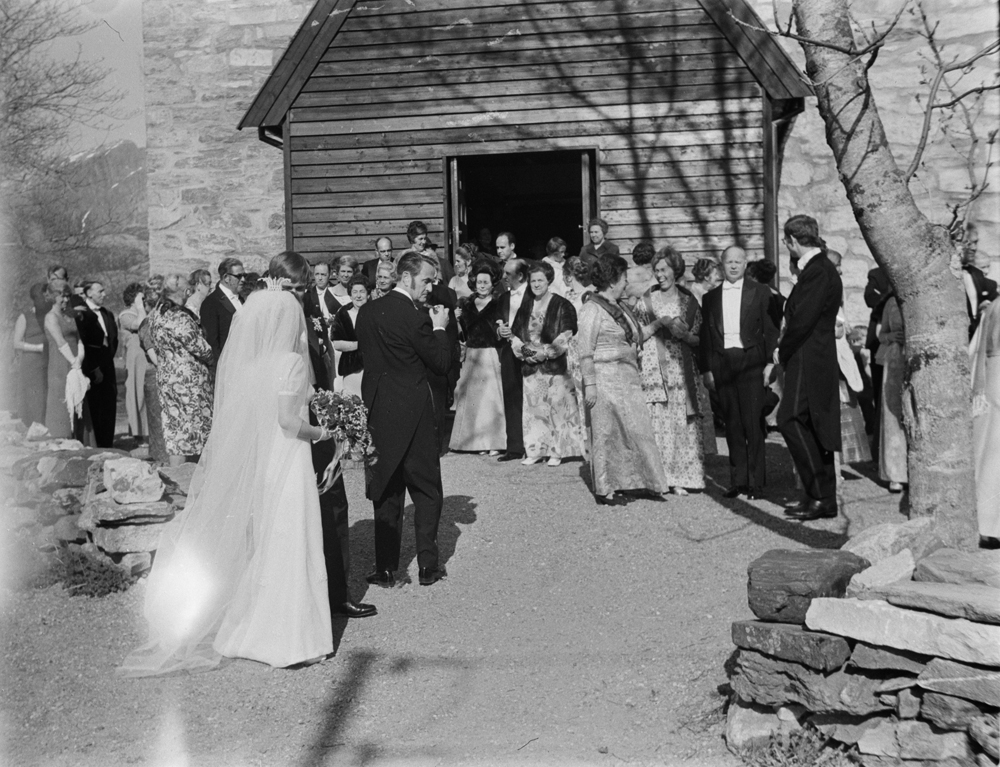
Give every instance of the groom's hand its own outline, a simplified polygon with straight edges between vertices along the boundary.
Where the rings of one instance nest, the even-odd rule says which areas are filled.
[[[442,304],[431,306],[430,311],[430,315],[434,329],[442,329],[446,328],[449,321],[449,316],[447,307]]]

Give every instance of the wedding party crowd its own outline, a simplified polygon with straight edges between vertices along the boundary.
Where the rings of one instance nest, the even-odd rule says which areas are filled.
[[[572,257],[563,238],[552,237],[542,259],[521,257],[514,232],[486,233],[446,254],[429,241],[427,226],[414,220],[398,255],[391,236],[380,237],[367,261],[350,256],[313,263],[290,251],[273,258],[265,275],[250,273],[237,258],[227,258],[212,272],[157,276],[126,286],[118,318],[105,308],[105,287],[98,281],[71,282],[64,266],[50,267],[46,282],[31,288],[32,307],[17,319],[14,343],[20,362],[22,420],[45,426],[49,434],[103,447],[114,442],[117,392],[115,355],[123,347],[128,432],[162,463],[199,462],[188,503],[164,535],[149,580],[146,614],[152,638],[126,661],[125,670],[137,675],[214,667],[222,657],[250,657],[279,667],[310,661],[332,652],[329,616],[368,617],[377,609],[351,600],[347,584],[349,555],[346,493],[339,465],[345,449],[308,405],[316,389],[358,396],[367,408],[374,457],[366,463],[366,494],[375,509],[375,561],[368,583],[392,587],[399,564],[405,492],[412,500],[420,585],[430,586],[448,575],[438,559],[436,535],[443,501],[440,455],[461,451],[544,471],[572,458],[586,462],[596,502],[616,506],[635,494],[684,496],[706,490],[705,457],[715,454],[717,427],[724,433],[730,469],[726,498],[761,499],[768,493],[765,441],[769,431],[780,431],[795,467],[801,499],[783,513],[799,522],[836,517],[840,464],[875,460],[889,492],[904,492],[909,481],[903,413],[905,323],[890,281],[878,267],[870,272],[864,298],[871,312],[864,326],[852,326],[845,314],[839,254],[827,247],[813,218],[796,214],[783,225],[795,283],[787,298],[774,287],[775,266],[767,260],[750,261],[738,243],[689,267],[678,250],[640,241],[625,259],[600,218],[588,222],[588,244]],[[998,473],[986,470],[986,457],[1000,451],[1000,321],[996,288],[977,259],[977,233],[972,226],[962,234],[963,272],[970,323],[980,530],[985,539],[1000,538]]]

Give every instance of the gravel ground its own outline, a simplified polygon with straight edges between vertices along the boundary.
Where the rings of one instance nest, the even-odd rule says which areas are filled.
[[[24,593],[5,588],[1,602],[3,657],[0,757],[8,765],[511,765],[737,765],[723,744],[725,661],[731,653],[730,622],[747,617],[746,566],[769,548],[838,547],[852,533],[877,522],[901,520],[899,501],[867,477],[848,470],[844,488],[849,523],[842,519],[804,524],[785,522],[778,502],[794,499],[790,463],[780,439],[767,444],[771,501],[721,500],[729,471],[724,456],[709,459],[709,492],[665,500],[637,499],[621,507],[596,506],[584,481],[583,463],[527,467],[472,455],[450,455],[442,460],[446,498],[439,539],[450,577],[428,589],[417,586],[410,510],[402,558],[412,580],[389,591],[367,586],[363,579],[373,560],[372,522],[359,471],[349,471],[354,598],[377,604],[378,617],[335,624],[336,657],[300,670],[277,670],[249,661],[231,661],[212,673],[138,681],[116,677],[115,667],[144,637],[140,616],[145,583],[103,599],[71,598],[58,588]]]

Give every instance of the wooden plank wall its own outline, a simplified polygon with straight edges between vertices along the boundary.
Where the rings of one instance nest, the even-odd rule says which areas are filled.
[[[346,253],[373,256],[375,238],[388,234],[400,248],[408,221],[425,220],[435,241],[445,242],[445,156],[597,148],[600,210],[612,228],[609,237],[628,250],[640,239],[652,238],[658,247],[672,243],[691,261],[741,239],[755,255],[763,252],[762,98],[759,85],[696,0],[597,0],[379,0],[378,4],[359,0],[289,112],[292,245],[315,261]]]

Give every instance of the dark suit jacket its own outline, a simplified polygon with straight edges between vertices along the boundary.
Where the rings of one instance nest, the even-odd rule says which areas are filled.
[[[307,290],[303,297],[303,305],[306,311],[307,316],[313,316],[317,313],[322,314],[320,310],[319,303],[320,299],[316,288],[314,287]],[[340,303],[330,292],[329,286],[325,291],[323,297],[324,302],[330,315],[335,316],[341,307]]]
[[[227,339],[236,309],[218,286],[214,290],[205,298],[200,309],[200,318],[202,329],[213,351],[217,363]]]
[[[826,450],[835,451],[840,449],[839,367],[835,334],[836,318],[842,302],[843,289],[841,279],[834,266],[824,254],[820,253],[812,257],[800,274],[797,282],[786,301],[785,314],[785,330],[779,345],[779,359],[785,370],[784,391],[789,392],[795,390],[801,385],[806,394],[813,426],[820,443]]]
[[[772,299],[771,290],[749,278],[744,278],[741,300],[740,323],[740,339],[746,352],[744,358],[745,368],[763,367],[770,362],[777,342],[778,332],[769,313]],[[702,302],[703,321],[700,332],[699,353],[699,367],[702,372],[711,372],[716,381],[721,380],[722,363],[724,352],[724,326],[722,301],[723,287],[719,286],[706,293]]]
[[[876,267],[868,272],[864,298],[866,304],[871,310],[869,327],[866,338],[866,346],[872,353],[873,357],[879,346],[877,326],[881,320],[882,314],[886,301],[895,293],[887,275],[881,267]]]
[[[368,302],[360,309],[355,326],[360,349],[364,358],[365,373],[362,380],[363,400],[369,412],[369,428],[380,457],[373,468],[368,493],[369,498],[380,498],[393,474],[404,457],[422,418],[429,414],[429,422],[433,424],[433,403],[427,373],[446,376],[451,363],[451,350],[446,332],[434,330],[429,316],[418,309],[408,297],[394,290],[379,300]],[[437,456],[427,456],[428,461],[436,461]]]
[[[84,357],[82,369],[85,375],[94,380],[99,370],[101,380],[113,381],[115,373],[114,366],[114,359],[118,346],[118,329],[116,319],[110,311],[102,307],[99,308],[107,330],[107,345],[105,346],[105,333],[101,326],[96,313],[88,306],[77,313],[77,324],[81,340],[84,346]]]
[[[370,287],[374,289],[376,277],[376,273],[378,266],[381,262],[380,258],[377,257],[365,262],[361,265],[361,270],[368,282]]]

